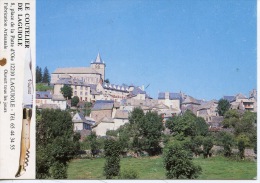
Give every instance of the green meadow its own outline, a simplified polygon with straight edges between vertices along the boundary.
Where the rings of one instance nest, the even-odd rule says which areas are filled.
[[[203,180],[220,179],[228,180],[232,179],[239,180],[239,179],[244,180],[248,179],[251,180],[255,178],[257,174],[257,163],[252,161],[245,160],[241,161],[236,161],[220,156],[205,159],[201,157],[193,159],[195,164],[202,166],[202,173],[198,179]],[[161,156],[155,157],[128,158],[121,158],[120,164],[121,170],[128,169],[132,169],[138,173],[138,179],[166,179],[165,172],[163,165],[163,160]],[[94,159],[76,159],[72,160],[69,164],[68,171],[68,179],[105,179],[105,176],[103,174],[103,167],[105,162],[105,158],[98,158]]]

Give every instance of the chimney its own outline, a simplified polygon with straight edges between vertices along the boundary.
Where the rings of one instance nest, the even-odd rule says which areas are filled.
[[[169,99],[170,97],[169,96],[169,92],[165,92],[165,99]]]

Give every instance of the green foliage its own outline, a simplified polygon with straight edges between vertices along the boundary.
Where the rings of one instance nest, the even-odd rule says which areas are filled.
[[[42,82],[42,70],[38,65],[36,68],[36,83],[38,83]],[[40,89],[40,91],[41,91],[41,90]]]
[[[224,128],[228,128],[233,127],[233,129],[236,125],[237,124],[240,122],[240,116],[237,110],[229,110],[225,113],[224,117],[224,121],[223,119],[222,124]]]
[[[106,177],[106,179],[111,179],[115,176],[118,176],[120,171],[120,146],[119,142],[113,139],[107,139],[106,141],[105,139],[104,150],[106,160],[104,168],[104,174]]]
[[[192,137],[191,144],[191,151],[196,155],[194,156],[199,156],[203,151],[201,147],[203,143],[203,136],[197,136],[193,138]]]
[[[36,83],[36,91],[44,91],[53,90],[53,87],[51,86],[45,85],[47,84],[40,83]]]
[[[207,135],[208,131],[208,126],[203,118],[199,117],[196,117],[191,111],[187,110],[182,116],[176,116],[166,121],[166,127],[170,129],[170,132],[174,135],[172,136],[177,136],[181,139],[182,137],[186,137],[191,136],[189,137],[194,137],[198,135],[203,136]]]
[[[169,179],[186,179],[186,178],[190,179],[194,179],[198,177],[202,170],[200,166],[197,166],[193,164],[191,155],[180,142],[176,142],[174,143],[169,143],[167,147],[164,150],[163,156],[164,160],[164,164],[166,171],[166,177]]]
[[[116,130],[107,130],[106,133],[107,136],[111,136],[116,137],[118,136],[118,131]]]
[[[49,85],[50,81],[50,75],[48,70],[46,66],[44,69],[44,70],[42,78],[42,82],[44,83],[48,83]]]
[[[153,155],[158,154],[161,152],[161,148],[159,145],[160,140],[161,140],[163,128],[162,119],[156,112],[154,112],[148,111],[145,115],[141,108],[135,108],[132,112],[129,117],[130,126],[129,127],[129,131],[131,131],[131,147],[135,152],[139,153],[144,150],[145,151],[147,151],[149,155]],[[125,135],[125,139],[129,136],[124,133]]]
[[[205,137],[207,138],[204,138],[203,145],[203,150],[204,158],[207,158],[210,154],[210,150],[212,149],[213,145],[213,139],[209,137]]]
[[[123,169],[121,172],[120,170],[119,179],[137,179],[138,178],[138,174],[136,170],[135,172],[135,169],[127,168],[129,169]]]
[[[253,135],[255,132],[256,134],[256,129],[255,125],[257,117],[257,114],[255,113],[251,113],[253,112],[246,111],[242,117],[240,121],[235,127],[235,134],[237,135],[241,133],[248,134],[250,137],[251,133]]]
[[[221,135],[221,144],[224,148],[224,154],[226,157],[230,157],[232,152],[232,147],[234,143],[234,138],[232,134],[227,132],[222,132]]]
[[[36,166],[37,164],[36,172],[36,176],[40,178],[46,178],[50,176],[54,178],[57,176],[61,178],[66,178],[66,174],[61,173],[66,169],[68,161],[72,159],[78,152],[79,148],[79,144],[77,141],[78,136],[74,134],[71,121],[71,117],[69,113],[65,111],[45,109],[41,111],[37,111],[36,122],[36,155],[37,153],[36,160]],[[57,173],[55,166],[61,167],[60,163],[63,164],[61,172]],[[55,174],[59,174],[59,176]]]
[[[63,94],[64,98],[69,99],[71,99],[72,93],[73,92],[71,86],[69,85],[65,85],[60,89],[62,94]]]
[[[195,130],[196,136],[204,136],[208,135],[208,126],[205,120],[201,117],[197,117],[195,121]]]
[[[166,127],[170,129],[171,133],[173,133],[174,136],[184,136],[182,137],[194,136],[196,135],[195,130],[195,123],[196,117],[191,111],[187,110],[182,116],[176,116],[166,121]]]
[[[54,162],[52,165],[51,170],[52,177],[55,179],[66,179],[67,177],[67,164],[62,163],[58,162]]]
[[[238,143],[239,155],[242,160],[245,156],[244,154],[245,148],[245,142],[243,140],[239,140]]]
[[[225,99],[221,99],[218,101],[218,105],[217,109],[218,113],[220,116],[224,116],[227,111],[228,111],[230,107],[230,103],[226,100]]]
[[[79,102],[79,97],[78,96],[74,96],[71,100],[71,105],[76,107]]]
[[[90,116],[92,104],[91,102],[86,102],[84,108],[84,115],[86,116]]]
[[[140,132],[142,136],[141,143],[143,149],[147,151],[149,155],[153,155],[157,154],[161,152],[161,148],[159,145],[160,140],[161,140],[163,128],[162,120],[161,116],[160,116],[155,112],[148,111],[145,116],[145,121],[144,119],[143,123],[139,124],[140,128]]]
[[[105,79],[104,82],[108,84],[110,83],[109,79]]]

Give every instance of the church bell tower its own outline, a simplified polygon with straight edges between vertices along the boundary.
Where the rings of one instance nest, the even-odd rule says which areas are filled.
[[[105,78],[105,69],[106,65],[105,63],[101,58],[99,52],[94,62],[91,62],[91,68],[95,69],[95,70],[101,74],[101,77],[104,82]]]

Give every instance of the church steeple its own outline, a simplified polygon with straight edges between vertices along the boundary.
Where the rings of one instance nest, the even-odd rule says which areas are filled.
[[[99,52],[94,62],[92,63],[97,64],[105,64],[103,60],[102,61],[101,57]]]
[[[101,75],[102,80],[104,81],[105,77],[105,69],[106,65],[104,61],[101,59],[100,53],[99,52],[96,58],[92,63],[91,61],[91,67],[100,73]]]

